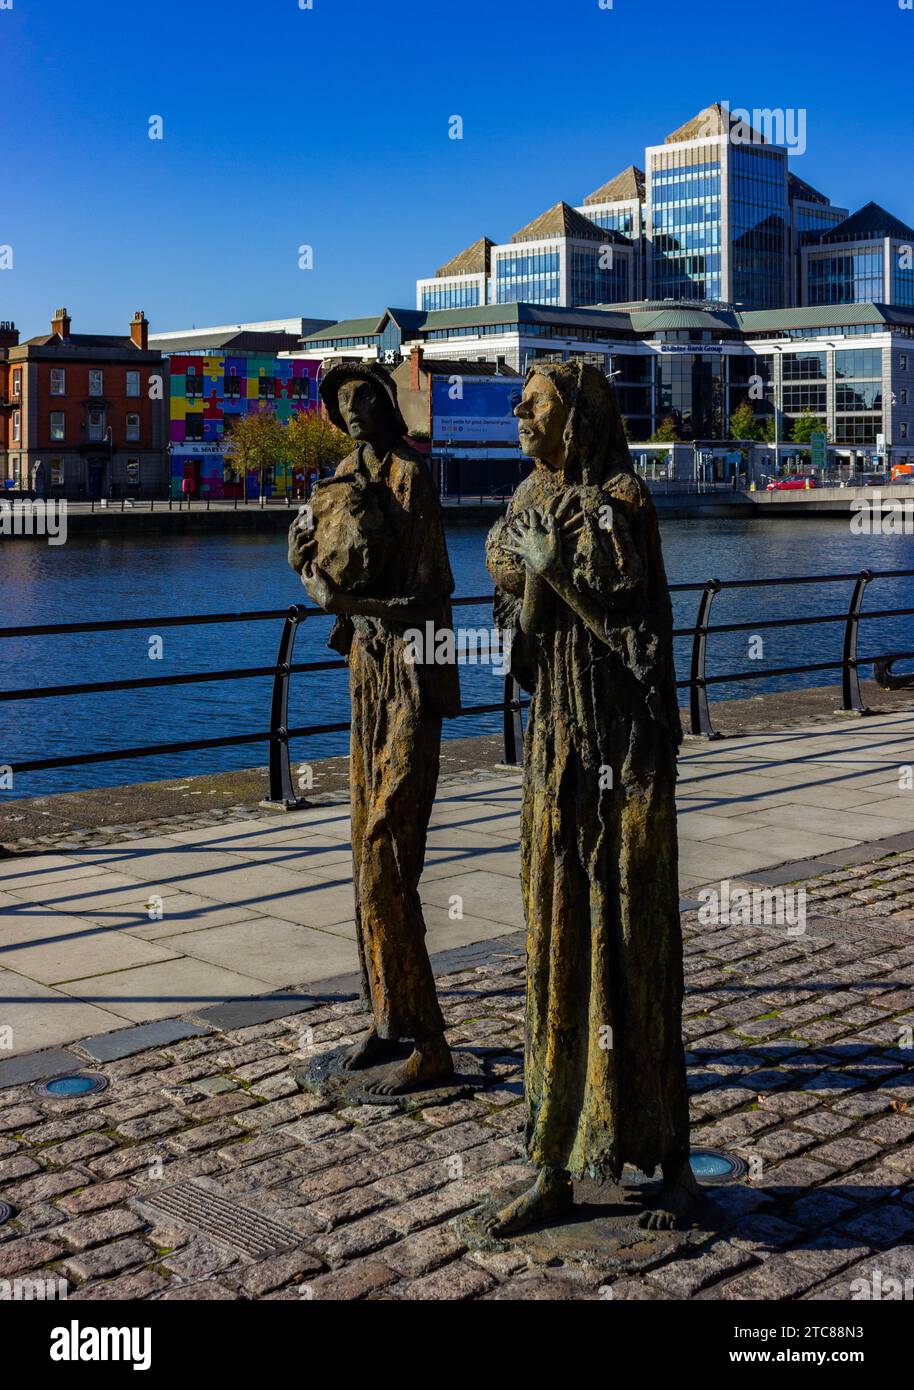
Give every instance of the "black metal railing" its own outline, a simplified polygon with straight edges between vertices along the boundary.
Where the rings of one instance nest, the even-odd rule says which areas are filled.
[[[870,665],[885,674],[893,661],[914,659],[914,651],[888,651],[860,657],[857,649],[860,624],[865,620],[912,616],[914,606],[863,611],[863,599],[869,585],[878,580],[912,578],[914,569],[752,579],[670,584],[671,593],[697,592],[700,596],[695,625],[674,629],[674,638],[692,638],[689,676],[677,681],[677,688],[689,690],[690,732],[710,738],[720,737],[713,727],[708,691],[715,684],[768,680],[772,677],[830,671],[841,671],[843,711],[868,714],[860,689],[859,669]],[[327,615],[320,609],[296,604],[286,609],[6,627],[0,629],[0,640],[9,639],[218,624],[283,621],[275,664],[147,677],[14,689],[0,692],[0,702],[25,701],[201,683],[273,677],[269,727],[251,732],[28,760],[11,765],[13,775],[119,760],[128,760],[266,742],[269,750],[269,802],[288,808],[300,804],[291,768],[290,741],[348,731],[349,719],[290,727],[288,717],[291,678],[295,675],[346,667],[342,658],[297,663],[294,659],[295,639],[304,621]],[[841,658],[837,660],[707,674],[709,638],[713,635],[827,624],[843,624]],[[711,625],[714,598],[725,590],[853,583],[849,604],[838,612]],[[522,762],[523,710],[529,705],[515,679],[507,674],[501,701],[463,706],[457,718],[500,712],[503,717],[504,760],[509,766]],[[491,604],[491,594],[453,598],[454,608]]]
[[[714,684],[750,681],[820,671],[840,671],[842,684],[842,710],[863,715],[869,712],[860,689],[859,670],[861,666],[873,666],[884,670],[892,661],[914,659],[914,652],[887,651],[860,658],[857,649],[860,624],[863,620],[909,616],[914,614],[914,607],[862,611],[863,599],[868,585],[875,580],[912,578],[914,570],[901,569],[724,581],[711,579],[702,584],[670,584],[671,592],[701,592],[695,627],[674,629],[674,637],[692,636],[690,676],[677,682],[677,688],[688,688],[690,692],[690,733],[711,738],[720,737],[713,727],[707,689]],[[778,667],[707,674],[708,635],[830,624],[844,624],[841,660],[803,663]],[[716,595],[725,590],[757,589],[778,586],[820,585],[853,582],[853,588],[847,608],[835,613],[768,619],[711,625],[711,608]]]

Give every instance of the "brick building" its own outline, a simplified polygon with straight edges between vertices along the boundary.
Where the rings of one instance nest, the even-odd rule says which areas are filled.
[[[161,352],[148,344],[148,324],[141,310],[134,315],[126,336],[72,333],[70,315],[60,308],[51,321],[51,333],[19,343],[17,331],[10,325],[0,328],[0,469],[6,492],[29,492],[70,499],[164,496],[167,483],[167,381]]]

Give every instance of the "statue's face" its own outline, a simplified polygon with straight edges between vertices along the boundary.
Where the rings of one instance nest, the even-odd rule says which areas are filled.
[[[561,468],[565,455],[564,433],[567,420],[567,408],[550,380],[535,372],[526,383],[522,397],[514,412],[519,421],[519,440],[523,453],[538,460],[553,469]]]
[[[370,439],[389,430],[391,425],[391,412],[389,402],[380,388],[370,381],[355,379],[343,383],[338,394],[338,407],[349,435],[356,439]]]

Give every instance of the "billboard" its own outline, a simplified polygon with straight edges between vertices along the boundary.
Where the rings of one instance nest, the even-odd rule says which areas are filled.
[[[521,398],[523,379],[519,376],[510,377],[436,376],[432,382],[432,433],[435,444],[518,444],[517,421],[512,412]]]

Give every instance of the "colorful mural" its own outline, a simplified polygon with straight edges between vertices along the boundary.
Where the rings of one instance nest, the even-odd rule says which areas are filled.
[[[219,498],[258,496],[261,482],[255,471],[242,481],[222,451],[234,419],[267,408],[284,424],[300,411],[316,408],[318,360],[292,360],[264,352],[236,356],[221,354],[174,354],[170,356],[170,406],[169,443],[172,495]],[[294,482],[282,469],[265,486],[266,493],[287,492]]]

